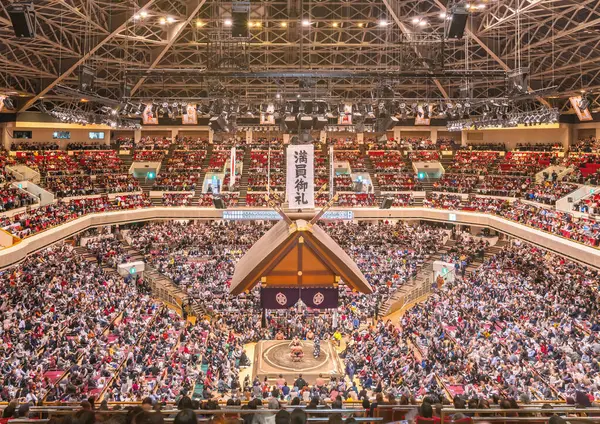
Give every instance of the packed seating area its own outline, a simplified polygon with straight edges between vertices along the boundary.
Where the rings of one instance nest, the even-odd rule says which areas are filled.
[[[579,212],[585,213],[595,217],[600,214],[599,204],[600,206],[600,194],[592,193],[580,199],[580,200],[573,204],[573,210]]]
[[[511,176],[489,175],[479,181],[477,185],[473,190],[479,194],[486,195],[513,197],[521,197],[522,195],[533,182],[533,179],[529,177],[515,177]]]
[[[578,188],[578,185],[570,183],[545,181],[546,182],[529,187],[524,194],[524,198],[527,200],[553,205],[556,201],[574,191]]]
[[[343,207],[371,207],[375,205],[375,195],[367,193],[343,193],[339,195],[337,203],[338,206]]]
[[[376,173],[391,172],[402,172],[406,167],[402,153],[396,150],[370,150],[367,152]]]
[[[487,174],[491,171],[498,168],[499,161],[501,160],[500,152],[496,151],[472,151],[460,150],[455,153],[452,164],[446,169],[446,173],[465,174],[474,174],[476,175]]]
[[[438,151],[434,150],[419,150],[413,151],[408,153],[408,157],[411,162],[434,162],[440,160],[440,155]]]
[[[153,183],[152,189],[159,191],[194,191],[200,182],[200,173],[192,171],[193,172],[182,172],[170,174],[171,173],[160,173],[156,178]]]
[[[250,153],[250,168],[248,172],[248,191],[256,191],[265,192],[268,183],[270,183],[269,187],[274,190],[284,190],[286,181],[284,150],[278,147],[279,143],[276,143],[270,150],[268,143],[266,151],[264,144],[258,144],[256,149],[252,149]]]
[[[107,149],[108,146],[104,144],[94,143],[71,142],[66,145],[66,150],[68,151],[87,150],[103,150]],[[15,150],[17,149],[13,149],[11,150]],[[58,145],[57,148],[58,150]]]
[[[151,203],[145,195],[141,194],[123,195],[110,200],[107,196],[89,197],[64,202],[60,201],[54,204],[39,207],[28,213],[22,213],[9,217],[5,216],[0,219],[0,227],[20,238],[26,237],[75,219],[87,214],[101,212],[142,208],[149,207]]]
[[[357,140],[355,136],[349,136],[343,137],[338,136],[334,137],[327,138],[326,143],[329,145],[333,145],[334,150],[359,150],[361,146]]]
[[[269,183],[271,189],[279,190],[283,190],[285,187],[286,181],[284,172],[271,172],[269,175],[260,171],[251,171],[248,177],[248,191],[266,191],[266,187]]]
[[[20,141],[11,143],[10,150],[13,151],[38,151],[59,150],[59,145],[55,142],[34,142]]]
[[[203,137],[183,136],[177,136],[175,142],[178,151],[180,150],[195,151],[202,150],[206,150],[209,143],[208,135]]]
[[[356,169],[367,169],[366,157],[373,166],[373,177],[381,193],[428,190],[476,195],[462,202],[456,197],[429,194],[425,202],[426,206],[438,205],[443,208],[449,207],[482,211],[487,203],[480,196],[487,195],[520,198],[542,204],[551,205],[577,188],[573,171],[562,182],[554,172],[545,176],[546,180],[538,184],[534,183],[533,174],[539,167],[560,159],[562,164],[580,170],[599,161],[594,153],[578,151],[562,159],[556,157],[556,150],[551,147],[537,150],[507,152],[503,158],[496,146],[475,144],[468,150],[457,150],[443,177],[426,188],[414,175],[397,171],[406,167],[401,150],[413,142],[407,140],[399,141],[367,140],[369,147],[381,149],[366,150],[364,154],[354,148],[335,150],[336,160],[346,160]],[[6,156],[3,164],[16,163],[28,164],[40,171],[45,178],[44,185],[59,198],[77,196],[95,196],[88,203],[101,203],[112,209],[117,200],[102,202],[98,196],[107,193],[133,193],[142,191],[138,179],[121,172],[124,168],[117,152],[112,150],[76,150],[71,155],[59,150],[31,151],[14,152],[14,156]],[[208,170],[222,170],[229,161],[231,145],[216,145],[210,157],[206,154],[206,141],[199,138],[176,138],[176,147],[164,162],[163,169],[152,182],[152,190],[181,192],[199,189],[199,179],[205,159],[209,163]],[[256,141],[250,155],[253,164],[248,172],[247,206],[263,207],[267,205],[263,195],[268,175],[258,172],[267,168],[270,146]],[[376,207],[380,201],[370,189],[365,193],[343,193],[355,188],[349,174],[341,174],[335,178],[334,183],[341,196],[336,205],[346,207]],[[581,223],[570,216],[566,231],[540,224],[533,216],[526,221],[563,236],[584,240],[589,244],[595,244],[596,226]],[[285,186],[285,173],[276,167],[283,167],[284,155],[278,140],[271,141],[271,188],[281,191]],[[165,155],[172,141],[165,137],[145,137],[140,145],[145,150],[135,150],[133,158],[157,154]],[[328,159],[321,146],[316,147],[315,181],[317,189],[328,182]],[[37,220],[59,223],[69,219],[34,219],[33,230],[23,230],[13,224],[22,219],[18,215],[13,222],[5,218],[6,227],[16,228],[17,234],[28,235],[50,227]],[[573,210],[592,216],[596,215],[593,197],[574,203]],[[193,205],[190,195],[166,195],[163,205]],[[421,138],[414,144],[427,148],[405,152],[410,155],[429,155],[439,153]],[[503,164],[527,174],[522,176],[502,175]],[[402,207],[413,203],[401,192],[392,207]],[[210,193],[199,199],[198,206],[211,207],[213,198]],[[237,198],[241,177],[238,173],[232,195],[233,204]],[[133,201],[132,208],[150,204],[142,196]],[[90,209],[74,204],[69,209],[78,215]],[[229,170],[221,182],[221,191],[229,189]],[[237,148],[236,161],[240,165],[244,156],[244,148]],[[503,214],[504,218],[524,220],[523,214]],[[317,205],[325,204],[328,199],[324,196],[316,201]],[[569,231],[574,224],[584,235]],[[31,197],[25,194],[21,201],[27,203]],[[64,208],[68,203],[45,208]],[[492,208],[504,203],[492,202]],[[336,147],[343,146],[338,140]],[[537,213],[539,208],[532,206]],[[30,223],[23,222],[26,228]]]
[[[37,330],[26,346],[17,342],[18,332],[8,333],[8,348],[15,352],[43,352],[31,366],[36,375],[14,374],[2,368],[6,390],[0,393],[3,401],[14,399],[23,383],[31,390],[19,393],[33,399],[76,401],[99,395],[110,401],[141,401],[152,395],[158,401],[176,401],[182,389],[191,394],[201,382],[201,397],[206,399],[243,389],[252,392],[252,382],[239,380],[240,364],[249,363],[243,347],[246,342],[276,337],[281,332],[285,337],[318,335],[323,341],[338,335],[352,341],[346,345],[343,356],[350,385],[345,381],[327,390],[348,390],[356,377],[367,396],[375,396],[382,387],[391,400],[409,392],[422,399],[426,395],[447,396],[438,381],[454,396],[510,395],[515,398],[544,399],[573,396],[574,390],[594,390],[599,371],[581,367],[596,348],[590,332],[600,329],[599,295],[592,283],[599,277],[596,272],[528,245],[512,245],[485,262],[478,271],[443,285],[440,292],[410,310],[397,322],[381,320],[366,334],[358,329],[372,315],[376,297],[344,292],[340,303],[341,325],[335,330],[330,315],[324,314],[322,320],[306,322],[298,315],[285,322],[268,316],[271,326],[261,329],[258,296],[231,297],[225,284],[238,258],[270,227],[269,223],[150,223],[133,229],[128,238],[163,275],[169,277],[212,313],[221,316],[220,324],[206,319],[190,325],[172,311],[150,300],[141,280],[135,284],[80,257],[69,244],[56,245],[22,263],[19,274],[10,268],[0,274],[7,282],[0,291],[3,301],[15,298],[11,294],[18,290],[20,302],[11,302],[11,311],[4,319],[14,320],[14,327]],[[487,247],[487,242],[458,231],[451,233],[429,225],[332,223],[322,224],[328,233],[352,255],[383,300],[408,282],[445,239],[452,236],[454,247],[442,258],[447,261],[472,263]],[[90,239],[86,248],[103,265],[112,267],[128,259],[118,239],[109,234]],[[572,379],[562,379],[561,352],[577,340],[581,355],[567,364]],[[566,333],[555,331],[563,313],[575,319]],[[511,365],[498,377],[492,358]],[[518,303],[504,301],[516,287],[522,287]],[[88,342],[74,355],[68,346],[83,338]],[[73,310],[73,301],[85,292],[90,299]],[[537,305],[539,319],[533,324],[529,318],[532,305]],[[45,311],[39,304],[51,296],[53,307]],[[281,395],[283,399],[292,399],[295,388],[290,384],[290,393]],[[477,312],[481,310],[490,311],[483,323]],[[561,312],[544,316],[549,307]],[[459,306],[460,316],[448,311]],[[475,367],[487,373],[467,372]],[[463,304],[467,293],[473,303]],[[466,347],[479,355],[466,355]],[[34,320],[18,318],[24,313]],[[527,340],[519,336],[528,330]],[[557,270],[548,276],[546,269]],[[194,259],[212,257],[210,261]]]
[[[192,206],[193,202],[194,195],[190,193],[163,193],[162,199],[163,205],[168,206]]]
[[[426,207],[446,209],[453,209],[455,210],[460,209],[463,199],[460,195],[454,195],[438,193],[428,193],[422,204]]]
[[[352,172],[367,172],[367,165],[365,159],[361,154],[360,151],[354,150],[349,150],[335,151],[334,149],[334,160],[337,162],[348,162]]]
[[[421,191],[421,184],[414,174],[404,173],[393,174],[391,173],[384,173],[382,174],[374,174],[374,177],[382,191]]]
[[[180,172],[201,171],[203,168],[204,161],[206,157],[206,150],[176,150],[166,162],[164,171],[171,173]]]
[[[139,324],[152,315],[159,306],[148,295],[142,283],[126,281],[116,273],[107,273],[99,266],[80,257],[69,244],[58,244],[26,259],[23,264],[1,271],[0,299],[3,305],[3,357],[12,359],[9,363],[4,361],[0,373],[3,384],[0,400],[5,401],[19,398],[37,401],[63,399],[79,399],[98,394],[105,388],[110,376],[123,360],[141,328]],[[21,337],[26,331],[28,338]]]
[[[444,191],[460,193],[470,193],[474,187],[478,185],[479,181],[479,177],[474,175],[452,174],[445,173],[442,178],[433,183],[433,191]]]
[[[173,143],[173,139],[171,137],[161,136],[146,136],[141,138],[138,143],[134,143],[134,147],[141,150],[168,150],[172,143]]]
[[[600,141],[595,137],[582,137],[577,140],[569,149],[573,152],[578,152],[589,153],[596,152],[600,151]]]
[[[237,205],[239,196],[239,193],[221,193],[217,196],[222,199],[227,207],[233,207]],[[199,200],[198,206],[203,207],[213,207],[213,194],[201,194]]]
[[[133,158],[134,162],[161,162],[166,154],[166,150],[136,150]]]
[[[248,193],[246,196],[246,205],[250,207],[264,207],[268,206],[268,203],[265,197],[265,193]]]
[[[209,160],[208,171],[211,172],[223,172],[231,157],[231,146],[216,146],[213,148],[213,152]],[[244,150],[236,147],[236,168],[243,160],[244,154]]]
[[[354,184],[350,175],[348,174],[336,174],[334,177],[334,183],[336,191],[352,191],[353,189],[353,184]]]
[[[281,172],[284,170],[285,159],[284,158],[284,151],[281,149],[262,150],[257,150],[253,149],[250,154],[251,155],[250,160],[251,160],[250,167],[251,170],[265,170],[270,169],[274,171]]]
[[[23,207],[34,205],[38,200],[30,193],[21,189],[15,187],[9,186],[4,187],[0,188],[0,213],[9,211]]]
[[[574,396],[575,391],[587,386],[599,375],[589,366],[594,351],[595,337],[589,331],[591,324],[598,325],[598,291],[594,289],[592,281],[599,276],[596,272],[534,247],[517,242],[485,262],[478,272],[468,277],[443,286],[440,292],[409,312],[403,319],[403,333],[421,347],[424,358],[453,393],[474,396],[505,392],[515,397],[521,396],[531,399],[556,399],[560,396]],[[564,360],[574,348],[577,353],[573,360]],[[568,324],[563,320],[569,315]],[[570,331],[564,332],[566,325]]]
[[[94,185],[109,193],[124,193],[141,191],[139,181],[130,174],[107,174],[105,175],[99,175],[95,177]]]
[[[391,196],[387,193],[385,197],[392,197],[393,199],[392,207],[405,207],[412,206],[414,203],[414,198],[412,194],[408,193],[396,193]]]
[[[543,169],[558,161],[558,157],[555,153],[547,152],[515,151],[511,152],[507,152],[498,165],[498,172],[502,174],[511,175],[530,175]]]

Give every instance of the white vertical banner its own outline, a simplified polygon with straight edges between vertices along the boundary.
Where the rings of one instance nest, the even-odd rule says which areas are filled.
[[[310,144],[302,145],[289,145],[287,148],[287,162],[286,193],[290,209],[305,209],[314,208],[314,146]]]
[[[186,111],[184,115],[182,117],[182,124],[187,125],[197,125],[198,121],[197,119],[197,115],[196,104],[188,104],[186,107]]]
[[[235,180],[236,178],[235,174],[236,170],[236,151],[235,147],[232,147],[231,150],[230,169],[230,173],[229,190],[232,191],[235,184]]]

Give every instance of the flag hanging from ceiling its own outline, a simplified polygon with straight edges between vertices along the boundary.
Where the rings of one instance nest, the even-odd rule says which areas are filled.
[[[198,122],[197,117],[196,104],[187,104],[185,113],[182,117],[182,124],[189,125],[197,125]]]
[[[286,193],[290,209],[310,209],[314,208],[314,146],[310,144],[302,145],[289,145],[287,149],[287,164]]]
[[[157,125],[158,123],[158,117],[157,110],[152,110],[156,108],[151,104],[147,104],[145,107],[143,114],[143,124],[146,125]]]

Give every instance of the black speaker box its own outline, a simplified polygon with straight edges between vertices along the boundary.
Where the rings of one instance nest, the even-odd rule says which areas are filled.
[[[227,130],[227,123],[223,116],[214,116],[210,118],[209,122],[209,126],[213,131],[218,132],[222,132]]]
[[[313,125],[313,120],[312,116],[301,116],[299,121],[299,125],[301,129],[311,129]]]
[[[296,130],[298,127],[298,123],[295,116],[286,116],[284,122],[288,130]]]
[[[79,72],[79,87],[80,91],[86,92],[93,91],[95,83],[95,70],[85,65],[81,65]]]
[[[250,34],[249,33],[249,24],[250,2],[236,2],[232,4],[232,37],[241,38],[248,38]]]
[[[218,197],[213,197],[213,203],[215,208],[218,209],[226,209],[226,207],[225,203],[222,198]]]
[[[390,209],[393,203],[393,201],[394,199],[390,197],[386,197],[382,202],[380,209]]]
[[[448,39],[461,39],[464,35],[464,33],[469,15],[469,13],[465,7],[460,5],[458,5],[450,8],[447,21],[445,27],[445,37]]]
[[[34,38],[36,35],[36,24],[34,7],[32,3],[14,3],[6,8],[11,20],[15,36],[23,38]]]
[[[315,117],[314,119],[313,128],[316,130],[323,130],[327,124],[328,122],[327,118],[323,117]]]

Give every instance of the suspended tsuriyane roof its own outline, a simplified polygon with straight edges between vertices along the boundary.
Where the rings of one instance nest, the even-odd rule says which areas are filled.
[[[257,241],[241,259],[236,266],[230,289],[231,294],[236,295],[251,289],[260,281],[264,287],[335,287],[341,278],[348,287],[363,293],[372,293],[372,289],[362,273],[355,263],[334,240],[317,225],[312,225],[304,220],[296,220],[290,225],[283,219]]]

